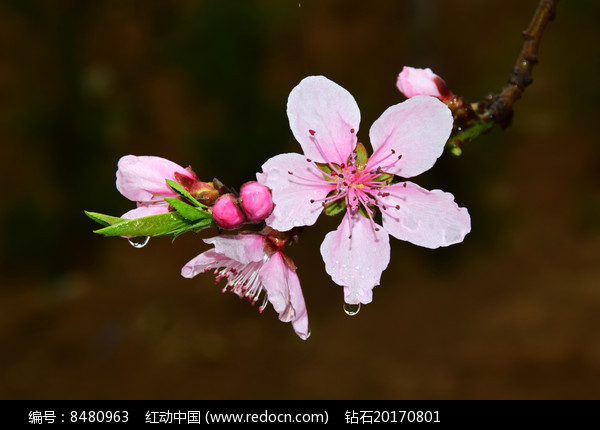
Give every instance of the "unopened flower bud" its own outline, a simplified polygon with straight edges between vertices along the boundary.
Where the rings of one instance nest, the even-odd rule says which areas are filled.
[[[398,89],[408,98],[420,95],[427,95],[439,98],[445,102],[452,100],[455,96],[450,90],[443,79],[434,73],[429,68],[423,69],[408,67],[404,66],[398,77],[397,82]]]
[[[273,204],[271,192],[269,188],[255,181],[245,183],[241,188],[240,193],[240,198],[241,206],[249,221],[254,223],[261,222],[270,215],[273,209]]]
[[[192,171],[193,177],[189,177],[176,173],[175,174],[175,178],[179,184],[180,184],[195,198],[201,203],[209,206],[213,204],[221,194],[212,182],[204,182],[199,180]]]
[[[233,194],[228,193],[221,196],[217,199],[213,207],[212,212],[213,218],[220,227],[226,229],[234,229],[239,227],[244,223],[245,219],[244,214],[237,204],[237,200]]]

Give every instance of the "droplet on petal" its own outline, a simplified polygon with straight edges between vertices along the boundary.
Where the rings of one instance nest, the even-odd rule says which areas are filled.
[[[145,246],[149,241],[150,238],[147,236],[138,236],[140,237],[136,237],[128,238],[128,242],[135,248],[141,248]]]
[[[360,307],[361,307],[360,303],[356,304],[354,304],[344,303],[343,307],[344,311],[347,315],[352,316],[356,315],[360,311]]]

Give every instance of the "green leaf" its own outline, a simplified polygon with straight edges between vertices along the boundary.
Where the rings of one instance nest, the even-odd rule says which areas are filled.
[[[178,183],[169,179],[165,179],[166,182],[172,190],[183,198],[187,200],[195,206],[200,207],[206,208],[206,206],[199,202],[182,186]]]
[[[119,222],[93,232],[107,236],[125,236],[129,237],[146,236],[150,237],[180,233],[191,229],[193,224],[177,212],[168,212],[168,213],[153,215]]]
[[[174,198],[165,198],[165,202],[166,201],[181,215],[186,219],[190,221],[195,221],[207,218],[212,219],[211,214],[207,211],[203,209],[194,207],[178,199]]]
[[[335,215],[345,210],[346,208],[346,203],[345,199],[341,198],[330,202],[325,205],[324,210],[325,214],[331,216]]]
[[[118,223],[124,221],[124,219],[123,218],[111,216],[93,212],[85,211],[84,211],[87,216],[100,224],[104,226],[110,226]]]

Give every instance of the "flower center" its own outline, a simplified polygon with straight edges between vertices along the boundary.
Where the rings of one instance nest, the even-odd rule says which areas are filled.
[[[385,187],[389,186],[394,178],[393,174],[384,171],[394,165],[402,155],[397,155],[395,150],[391,149],[389,155],[378,154],[377,161],[370,166],[368,156],[364,145],[358,143],[348,156],[346,162],[341,164],[331,161],[319,141],[317,134],[314,130],[308,130],[311,139],[321,155],[324,162],[317,162],[307,159],[307,161],[315,166],[321,171],[321,175],[315,178],[303,177],[298,175],[294,172],[287,172],[306,183],[329,189],[329,193],[324,199],[310,200],[311,205],[318,202],[323,205],[326,214],[331,215],[347,210],[352,214],[358,213],[370,219],[374,231],[380,230],[374,220],[376,208],[383,210],[387,209],[381,198],[390,195],[384,191]],[[355,133],[355,129],[350,129],[351,134]]]

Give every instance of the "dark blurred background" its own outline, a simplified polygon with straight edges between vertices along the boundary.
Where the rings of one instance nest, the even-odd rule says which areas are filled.
[[[432,170],[414,180],[422,186],[450,191],[472,215],[472,231],[461,245],[431,251],[392,239],[392,258],[372,301],[353,317],[344,314],[342,290],[326,275],[319,252],[320,241],[341,219],[321,219],[289,252],[297,265],[308,308],[312,337],[302,342],[288,324],[280,323],[271,306],[262,314],[232,294],[222,294],[209,274],[186,280],[178,274],[185,262],[209,247],[200,240],[214,233],[186,234],[172,243],[169,238],[154,238],[144,249],[134,249],[124,239],[99,237],[91,232],[98,226],[84,215],[84,209],[118,215],[133,207],[114,187],[117,160],[125,154],[158,155],[192,168],[206,181],[216,177],[234,188],[253,178],[263,162],[277,153],[299,151],[288,126],[285,108],[289,92],[305,75],[324,74],[353,93],[362,111],[361,140],[367,143],[369,126],[387,107],[403,100],[394,83],[402,66],[429,67],[445,78],[452,90],[474,102],[503,87],[522,44],[521,31],[526,28],[537,5],[537,0],[405,0],[83,1],[3,0],[0,4],[0,147],[3,190],[0,237],[0,397],[6,399],[240,399],[255,398],[278,399],[386,398],[399,399],[600,398],[600,143],[598,137],[600,50],[598,26],[600,4],[594,0],[560,1],[557,18],[545,31],[533,84],[516,105],[513,125],[503,132],[499,128],[467,145],[461,158],[445,154]]]

